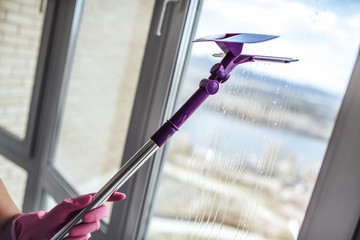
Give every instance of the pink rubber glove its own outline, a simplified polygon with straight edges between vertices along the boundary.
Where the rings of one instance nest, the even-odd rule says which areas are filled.
[[[85,194],[72,199],[67,199],[53,208],[53,209],[48,212],[40,211],[23,215],[14,220],[13,222],[11,234],[13,240],[46,240],[52,237],[64,226],[74,213],[90,204],[93,200],[93,194]],[[108,214],[108,208],[104,205],[102,205],[88,212],[82,217],[82,222],[76,225],[69,230],[69,235],[64,239],[69,240],[76,240],[89,239],[91,235],[90,233],[98,230],[100,226],[99,220],[105,218]],[[125,199],[125,194],[116,192],[107,200],[110,201],[120,201]]]

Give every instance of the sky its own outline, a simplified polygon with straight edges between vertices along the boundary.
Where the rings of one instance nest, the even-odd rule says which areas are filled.
[[[356,59],[359,52],[360,34],[360,1],[317,0],[313,1],[277,0],[205,0],[203,6],[197,30],[196,37],[200,37],[224,33],[239,32],[279,35],[279,38],[266,42],[254,44],[246,44],[242,53],[298,58],[299,62],[288,64],[271,64],[264,73],[301,84],[313,86],[337,95],[343,95],[350,77]],[[210,55],[221,50],[213,43],[195,43],[192,54],[212,56]]]

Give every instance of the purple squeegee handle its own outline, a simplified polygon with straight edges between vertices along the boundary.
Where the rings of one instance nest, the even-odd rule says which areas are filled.
[[[239,64],[247,62],[252,61],[251,55],[244,57],[240,55],[235,55],[230,52],[228,52],[221,62],[216,64],[212,67],[210,71],[211,75],[210,75],[209,79],[205,79],[201,80],[200,85],[198,89],[182,106],[177,112],[154,133],[150,140],[154,141],[160,148],[181,126],[198,108],[210,95],[214,95],[218,92],[220,83],[223,83],[230,78],[230,72]]]

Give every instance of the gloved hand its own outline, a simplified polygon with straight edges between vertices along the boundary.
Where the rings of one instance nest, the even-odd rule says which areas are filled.
[[[93,194],[85,194],[87,195],[82,195],[75,198],[65,200],[56,206],[48,212],[42,211],[35,212],[23,215],[14,220],[12,226],[11,235],[13,240],[46,240],[51,238],[62,228],[73,215],[76,212],[84,208],[93,201]],[[98,230],[100,226],[99,220],[106,217],[108,214],[108,209],[104,204],[84,214],[82,222],[74,226],[69,231],[69,235],[64,239],[69,240],[76,240],[89,239],[91,235],[90,233]],[[114,192],[108,200],[109,201],[120,201],[125,199],[125,194],[122,193]]]

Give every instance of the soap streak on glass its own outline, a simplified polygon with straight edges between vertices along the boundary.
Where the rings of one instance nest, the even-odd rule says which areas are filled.
[[[276,134],[270,133],[259,138],[259,144],[263,150],[259,154],[253,153],[249,157],[253,142],[239,140],[239,133],[245,140],[251,131],[240,133],[232,131],[221,130],[229,120],[243,123],[246,129],[257,128],[256,123],[264,121],[263,125],[272,128],[282,128],[285,122],[279,111],[288,111],[287,99],[284,94],[281,102],[277,100],[280,96],[282,88],[288,90],[288,84],[266,91],[263,102],[260,97],[259,88],[254,86],[260,82],[266,82],[263,71],[273,64],[259,62],[240,66],[233,73],[232,81],[220,91],[216,97],[208,100],[200,114],[194,116],[195,120],[190,124],[184,125],[184,132],[192,132],[194,141],[192,156],[189,161],[189,167],[192,171],[186,171],[186,182],[187,186],[183,188],[181,204],[176,220],[177,229],[186,222],[187,228],[191,234],[187,233],[190,239],[206,239],[211,236],[216,239],[221,239],[222,231],[224,224],[235,227],[232,233],[234,238],[248,236],[257,211],[258,204],[265,184],[272,176],[281,143]],[[239,190],[237,186],[242,177],[245,170],[247,175],[251,175],[254,179],[250,181],[247,188]],[[194,187],[195,182],[201,185],[201,193],[197,196],[190,196],[188,190]],[[239,213],[233,216],[230,224],[228,218],[229,210],[233,214],[233,205],[237,200]],[[236,105],[237,101],[233,101],[236,97],[244,100],[241,105]],[[203,124],[205,129],[215,129],[215,131],[201,131]],[[196,130],[206,134],[206,136],[200,136],[196,134]],[[201,115],[205,115],[210,120],[200,119]],[[174,239],[183,239],[182,237],[173,235]],[[265,118],[265,110],[268,117]],[[180,213],[186,209],[184,214]]]

